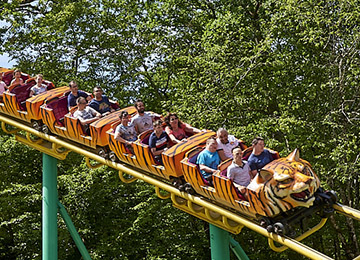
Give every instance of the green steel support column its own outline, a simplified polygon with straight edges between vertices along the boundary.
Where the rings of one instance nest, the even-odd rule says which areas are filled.
[[[61,215],[64,220],[67,227],[74,241],[82,256],[84,260],[91,260],[91,258],[87,250],[78,233],[71,219],[63,205],[59,202],[58,203],[59,211]]]
[[[230,238],[230,247],[234,253],[237,257],[238,259],[243,260],[249,260],[249,259],[245,252],[237,241],[231,237]]]
[[[43,154],[43,177],[42,192],[43,196],[42,205],[42,260],[51,260],[58,259],[58,244],[57,221],[57,204],[58,200],[57,187],[57,159],[44,153]]]
[[[211,255],[211,259],[214,260],[229,260],[230,258],[230,249],[229,251],[230,236],[228,232],[218,227],[211,224],[209,224],[210,226],[210,237]]]

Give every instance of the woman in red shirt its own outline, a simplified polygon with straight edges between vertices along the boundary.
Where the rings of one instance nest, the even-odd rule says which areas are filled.
[[[187,124],[180,121],[176,113],[168,113],[168,114],[165,118],[166,127],[165,130],[174,144],[178,143],[182,141],[186,141],[186,137],[187,138],[189,133],[192,134],[198,133],[201,131],[198,129],[194,128]]]

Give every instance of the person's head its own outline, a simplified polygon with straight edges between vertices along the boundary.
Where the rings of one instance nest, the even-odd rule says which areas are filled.
[[[14,78],[20,78],[21,76],[21,70],[17,69],[14,71]]]
[[[233,148],[232,148],[231,152],[232,152],[233,157],[235,161],[238,161],[242,159],[243,152],[241,148],[242,147],[237,146]]]
[[[138,99],[135,103],[135,108],[136,108],[138,113],[141,114],[143,114],[145,111],[145,107],[143,101],[140,99]]]
[[[71,81],[69,84],[69,89],[70,87],[71,92],[76,93],[77,93],[78,89],[78,86],[76,82],[75,81]]]
[[[179,119],[176,113],[168,113],[164,120],[165,120],[165,122],[170,128],[171,129],[177,125],[179,127],[180,127],[182,122]]]
[[[96,99],[101,99],[103,92],[102,88],[99,86],[97,86],[93,88],[93,94]]]
[[[42,84],[43,80],[43,75],[41,74],[37,74],[36,77],[35,82],[36,80],[36,83],[40,86]]]
[[[79,97],[76,101],[77,106],[78,104],[78,109],[81,110],[85,109],[85,108],[87,104],[87,102],[85,98],[83,97]]]
[[[119,116],[120,120],[121,118],[121,122],[123,125],[127,125],[127,124],[129,120],[129,115],[127,111],[122,111],[120,115]]]
[[[263,138],[261,137],[256,137],[254,140],[253,138],[252,145],[255,152],[256,153],[262,153],[264,150],[265,143]]]
[[[228,134],[227,130],[223,128],[219,128],[217,132],[217,137],[219,138],[220,142],[224,144],[228,143]]]
[[[154,131],[158,134],[160,134],[163,130],[162,123],[164,123],[160,120],[157,120],[153,122]]]
[[[211,152],[214,153],[212,152],[216,152],[217,148],[217,143],[215,138],[213,137],[209,137],[211,138],[207,139],[206,144],[206,149]]]

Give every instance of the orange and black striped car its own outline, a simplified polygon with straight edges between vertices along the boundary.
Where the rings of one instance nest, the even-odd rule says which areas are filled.
[[[133,144],[133,154],[123,144],[115,139],[115,130],[120,121],[119,116],[124,110],[133,116],[136,112],[135,107],[128,107],[118,110],[103,117],[89,125],[90,135],[85,133],[79,119],[72,116],[77,107],[68,112],[67,103],[68,87],[53,88],[53,84],[49,82],[49,90],[39,95],[29,98],[27,91],[34,82],[29,76],[25,75],[25,84],[21,86],[16,86],[4,92],[2,101],[0,101],[0,112],[22,120],[26,124],[31,123],[35,129],[63,137],[79,143],[83,148],[99,152],[101,155],[114,161],[119,160],[125,163],[146,171],[150,174],[162,179],[173,182],[182,192],[183,188],[190,193],[195,193],[230,208],[238,213],[257,220],[261,218],[278,218],[292,212],[296,208],[310,208],[319,196],[315,196],[320,185],[320,181],[308,162],[300,158],[298,149],[281,159],[278,153],[273,161],[263,167],[247,187],[245,193],[241,194],[231,180],[226,177],[226,170],[231,162],[227,161],[220,165],[218,170],[212,177],[212,185],[203,178],[196,163],[196,157],[204,148],[207,139],[215,135],[215,132],[206,130],[193,135],[162,153],[163,165],[158,164],[151,152],[148,141],[151,131],[141,133]],[[0,73],[8,82],[14,72],[0,67]],[[242,148],[245,149],[245,153],[251,153],[251,147],[246,149],[245,143],[241,141]]]

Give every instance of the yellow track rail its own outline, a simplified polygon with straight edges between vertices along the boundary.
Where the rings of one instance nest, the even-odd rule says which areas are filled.
[[[144,171],[122,163],[115,163],[105,159],[94,153],[79,147],[70,142],[62,140],[57,137],[45,134],[37,131],[32,128],[6,116],[0,115],[1,127],[6,132],[10,134],[15,134],[15,139],[42,152],[62,160],[66,158],[67,154],[72,151],[85,156],[88,167],[95,168],[105,165],[118,170],[120,179],[126,183],[140,179],[154,186],[157,196],[162,199],[166,199],[170,198],[174,206],[184,211],[230,232],[236,234],[240,232],[244,226],[268,238],[270,248],[277,252],[281,252],[289,248],[311,259],[333,259],[299,242],[300,241],[320,229],[325,223],[327,219],[322,219],[319,224],[295,239],[270,233],[265,229],[252,221],[220,206],[196,196],[181,192],[170,184],[157,179]],[[337,203],[334,207],[336,211],[347,216],[360,220],[360,212],[349,207]],[[7,124],[16,128],[8,131]],[[283,247],[276,247],[274,242],[281,244]],[[124,178],[123,173],[130,175],[130,178]],[[96,164],[91,164],[90,159],[96,161]],[[21,134],[24,130],[26,134]],[[31,138],[35,136],[38,138]]]
[[[335,210],[335,211],[339,213],[348,217],[350,217],[356,220],[359,220],[360,222],[360,211],[344,205],[340,204],[341,203],[337,203],[333,206]]]

